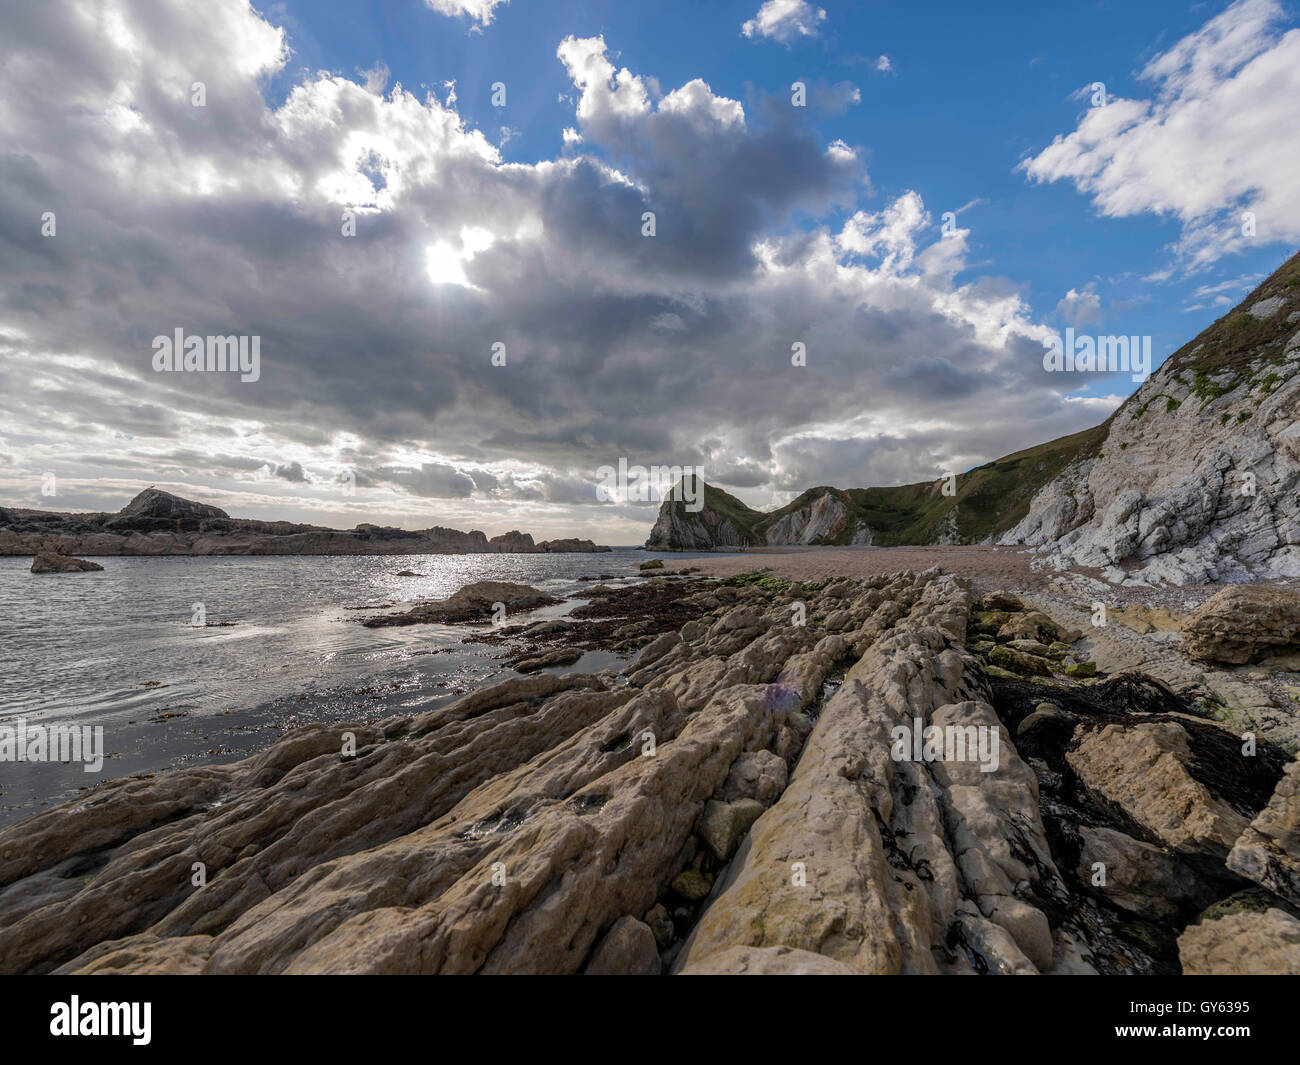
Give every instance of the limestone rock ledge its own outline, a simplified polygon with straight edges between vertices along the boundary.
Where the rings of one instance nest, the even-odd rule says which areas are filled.
[[[869,648],[828,702],[784,794],[753,828],[746,847],[677,960],[680,973],[755,971],[757,949],[789,948],[793,964],[807,966],[806,954],[825,956],[848,971],[866,973],[1006,972],[1030,973],[1054,967],[1054,943],[1048,918],[1031,900],[1037,891],[1057,890],[1058,877],[1037,809],[1038,785],[988,703],[976,696],[971,659],[959,650],[969,603],[954,583],[930,584],[912,615]],[[932,724],[984,727],[999,732],[1000,766],[986,775],[975,761],[922,763],[891,759],[891,730],[919,717]]]
[[[965,643],[973,602],[964,581],[932,571],[853,581],[703,589],[709,612],[648,642],[621,675],[545,674],[507,680],[432,711],[368,724],[303,726],[248,760],[120,780],[0,831],[0,972],[329,973],[1068,973],[1179,970],[1179,935],[1189,969],[1226,956],[1224,936],[1261,919],[1287,927],[1295,834],[1294,771],[1283,777],[1284,754],[1267,745],[1243,768],[1238,737],[1194,713],[1149,679],[992,679]],[[900,756],[893,731],[919,722],[997,742],[991,759]],[[1266,900],[1239,921],[1195,916],[1249,886]],[[1300,942],[1286,933],[1265,962],[1282,970],[1300,965]]]

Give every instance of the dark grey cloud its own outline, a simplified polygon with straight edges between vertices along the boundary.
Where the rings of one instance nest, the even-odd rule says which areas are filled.
[[[596,505],[596,469],[609,463],[694,464],[763,505],[811,483],[865,484],[926,478],[935,465],[1022,447],[1105,415],[1061,398],[1074,385],[1042,374],[1037,330],[1010,282],[955,284],[964,244],[926,245],[930,219],[915,193],[876,203],[868,190],[864,148],[831,141],[777,95],[745,108],[696,80],[661,94],[638,71],[616,72],[602,39],[565,39],[557,57],[574,82],[583,144],[560,159],[510,165],[450,107],[365,79],[303,74],[278,108],[263,97],[267,77],[281,70],[289,41],[242,1],[113,0],[126,35],[100,35],[61,5],[19,5],[0,50],[0,450],[16,459],[0,476],[0,495],[18,499],[48,467],[75,481],[164,479],[237,506],[289,507],[365,521],[367,505],[409,520],[490,514],[503,525],[619,529],[647,520],[645,506]],[[193,335],[257,337],[261,372],[253,383],[231,373],[154,373],[151,342],[180,328]],[[814,84],[814,114],[852,105],[852,85]],[[193,81],[205,82],[207,107],[190,106]],[[57,236],[40,235],[45,211],[57,216]],[[791,365],[793,343],[806,345],[807,366]],[[644,212],[655,212],[656,235],[642,236]],[[343,236],[343,211],[354,211],[355,236]]]
[[[374,471],[367,478],[397,485],[414,495],[431,498],[468,498],[475,489],[475,482],[471,477],[446,463],[425,463],[415,469],[386,468]]]

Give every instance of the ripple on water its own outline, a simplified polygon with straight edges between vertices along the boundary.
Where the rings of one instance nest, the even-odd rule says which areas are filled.
[[[0,706],[6,719],[105,725],[107,748],[131,747],[111,768],[161,769],[172,763],[233,758],[280,735],[292,705],[298,722],[354,719],[359,713],[412,713],[436,707],[502,674],[492,648],[462,639],[473,629],[439,625],[367,628],[358,622],[370,613],[346,607],[441,598],[476,580],[502,580],[529,584],[560,598],[593,587],[592,578],[637,579],[637,565],[655,553],[621,549],[602,554],[537,555],[100,558],[105,570],[75,580],[29,574],[30,559],[0,557],[0,640],[8,667],[0,672]],[[41,801],[86,783],[76,766],[61,780],[37,786]],[[563,670],[597,671],[619,661],[605,652],[591,652]],[[566,601],[510,621],[564,617],[578,604]],[[230,739],[234,722],[253,738],[245,742]],[[206,627],[191,625],[197,604],[202,604]],[[425,575],[418,578],[395,577],[403,568]],[[363,689],[381,692],[380,696],[348,694]],[[690,556],[662,556],[675,563]]]

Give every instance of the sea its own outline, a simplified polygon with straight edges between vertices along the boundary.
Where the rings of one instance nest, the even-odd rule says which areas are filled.
[[[464,640],[475,627],[432,625],[367,628],[359,620],[423,600],[445,598],[466,584],[484,580],[518,581],[561,598],[580,593],[601,576],[615,584],[636,580],[640,563],[660,556],[673,569],[696,555],[660,554],[629,547],[606,553],[338,556],[97,557],[101,573],[33,575],[28,557],[0,558],[0,826],[88,792],[109,779],[155,773],[174,767],[234,761],[265,748],[290,729],[312,722],[370,721],[427,711],[513,673],[501,660],[502,648]],[[55,725],[76,726],[91,747],[98,728],[104,764],[91,773],[82,762],[16,761],[4,754],[4,736]],[[596,650],[553,672],[594,671],[622,664],[622,658]],[[566,616],[581,600],[510,616],[509,623]]]

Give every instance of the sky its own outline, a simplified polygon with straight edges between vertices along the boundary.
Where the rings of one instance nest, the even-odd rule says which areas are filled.
[[[655,502],[610,497],[600,488],[602,466],[690,466],[758,509],[779,506],[810,486],[862,487],[929,480],[1098,423],[1138,386],[1131,374],[1047,372],[1043,345],[1059,332],[1150,337],[1155,365],[1234,305],[1300,246],[1300,19],[1275,0],[1212,3],[726,2],[527,0],[204,0],[70,0],[56,5],[0,0],[0,505],[113,512],[149,484],[247,516],[349,527],[360,522],[642,542],[655,516]],[[160,368],[160,340],[240,336],[259,357],[256,373]]]

